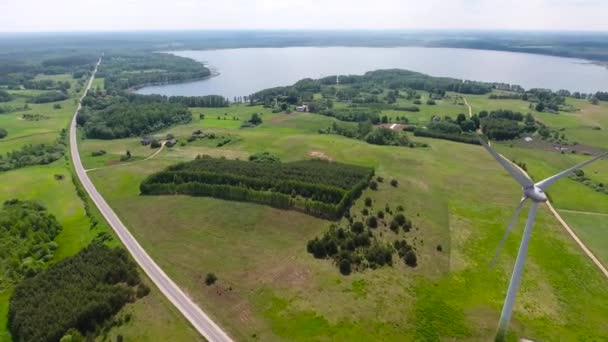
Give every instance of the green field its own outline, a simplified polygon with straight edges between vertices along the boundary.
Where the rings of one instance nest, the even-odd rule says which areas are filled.
[[[487,267],[520,195],[517,185],[484,150],[476,146],[432,139],[414,138],[429,144],[431,148],[413,148],[377,146],[339,136],[317,134],[318,129],[329,126],[334,119],[313,114],[264,115],[264,124],[245,130],[228,120],[213,118],[226,112],[245,117],[259,108],[238,106],[227,109],[193,109],[205,113],[206,119],[165,130],[183,139],[196,129],[231,137],[234,141],[222,147],[197,142],[165,149],[153,159],[119,167],[104,168],[89,172],[97,187],[141,243],[165,271],[238,340],[434,340],[441,339],[488,340],[492,339],[523,226],[523,217],[508,242],[496,268],[490,271]],[[190,160],[199,154],[245,159],[249,154],[267,150],[287,162],[309,158],[316,152],[336,161],[375,167],[377,175],[398,179],[400,186],[395,189],[384,183],[377,192],[367,190],[362,196],[375,198],[374,211],[388,205],[403,205],[417,228],[406,234],[408,241],[416,241],[420,264],[414,270],[401,265],[340,276],[332,262],[314,259],[306,250],[306,242],[326,230],[330,222],[299,213],[279,210],[254,204],[181,196],[139,196],[139,183],[146,176],[178,161]],[[608,310],[598,299],[608,297],[605,281],[548,211],[543,208],[539,213],[512,325],[513,335],[537,340],[570,340],[599,338],[608,334],[604,321]],[[500,151],[524,159],[535,177],[547,175],[584,157],[555,155],[545,161],[544,152],[504,147]],[[565,180],[555,185],[550,194],[572,207],[606,208],[608,196],[596,197],[585,187],[571,180]],[[82,151],[90,151],[108,146],[117,151],[136,146],[137,138],[111,141],[84,140]],[[214,272],[220,280],[208,288],[203,282],[206,272]],[[544,161],[533,166],[534,153],[538,153]],[[360,200],[351,211],[357,214],[363,206]],[[382,234],[392,234],[387,228],[381,228]],[[443,252],[435,249],[441,243]]]
[[[608,249],[605,247],[608,246],[608,214],[604,213],[582,212],[564,210],[560,210],[560,214],[575,231],[579,238],[583,240],[593,253],[604,265],[608,265]]]

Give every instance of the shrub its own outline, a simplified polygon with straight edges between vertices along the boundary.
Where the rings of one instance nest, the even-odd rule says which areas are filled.
[[[428,99],[426,102],[427,105],[436,105],[436,101],[433,99]]]
[[[417,257],[414,251],[412,250],[408,250],[410,251],[407,251],[404,257],[404,261],[408,266],[412,267],[416,267],[417,265]]]
[[[369,185],[370,189],[375,190],[379,189],[378,188],[378,184],[377,182],[372,180],[372,181],[369,182]]]
[[[370,228],[377,228],[378,224],[377,219],[375,216],[371,216],[369,217],[368,218],[366,222],[367,224]]]
[[[205,284],[208,286],[213,285],[217,280],[217,276],[213,273],[207,273],[205,279]]]
[[[356,233],[358,234],[363,232],[365,228],[364,224],[358,220],[351,225],[351,230]]]
[[[441,244],[438,244],[436,248],[437,251],[441,252],[443,251],[442,246]]]
[[[404,211],[404,207],[402,205],[398,205],[396,209],[398,212],[402,212]]]
[[[0,139],[1,139],[7,136],[8,134],[7,130],[2,128],[0,128]]]
[[[364,202],[365,206],[370,207],[372,206],[372,202],[373,203],[371,198],[370,197],[366,197],[368,198],[365,198]]]
[[[393,219],[390,223],[389,228],[396,233],[399,231],[399,227],[400,227],[399,223],[397,221]]]
[[[381,219],[383,219],[385,215],[384,216],[384,212],[380,210],[380,211],[377,212],[377,217]]]
[[[382,183],[384,180],[384,178],[380,176],[377,176],[376,179],[378,183]]]
[[[349,260],[345,258],[339,260],[339,269],[341,274],[345,275],[349,275],[352,271],[351,264],[350,260]]]
[[[367,208],[363,208],[365,209],[362,209],[361,213],[363,213],[361,214],[365,216],[369,215],[369,210]]]
[[[394,216],[394,220],[401,226],[405,224],[407,220],[405,216],[401,213],[398,214]]]
[[[91,154],[93,157],[105,155],[106,153],[106,151],[104,150],[100,150],[96,151],[93,151]]]
[[[161,143],[157,140],[155,139],[150,143],[150,147],[154,149],[154,148],[158,148],[161,147]]]
[[[390,182],[391,186],[396,187],[398,186],[398,181],[396,179],[392,179]]]
[[[142,298],[146,296],[150,293],[151,290],[146,284],[142,283],[141,282],[137,288],[137,290],[136,294],[137,298]]]

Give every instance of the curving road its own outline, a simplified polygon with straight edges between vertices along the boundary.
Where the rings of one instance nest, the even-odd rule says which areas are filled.
[[[180,311],[199,333],[209,341],[227,342],[232,341],[230,337],[201,310],[162,270],[145,251],[127,229],[97,190],[86,173],[78,153],[76,127],[76,116],[81,107],[82,100],[91,86],[98,68],[102,60],[101,56],[79,102],[70,127],[70,152],[76,173],[81,183],[99,210],[137,263],[172,304]]]

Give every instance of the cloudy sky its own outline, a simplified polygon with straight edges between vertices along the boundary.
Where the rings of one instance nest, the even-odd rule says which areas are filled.
[[[581,30],[608,31],[608,0],[378,0],[56,0],[0,0],[0,32],[33,31],[101,31],[169,29],[173,30],[196,29],[484,29]]]

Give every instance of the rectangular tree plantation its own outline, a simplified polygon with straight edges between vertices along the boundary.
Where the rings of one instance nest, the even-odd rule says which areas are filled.
[[[140,185],[141,194],[152,195],[184,194],[194,196],[204,196],[263,204],[278,208],[298,210],[314,216],[331,219],[338,219],[367,186],[375,170],[370,168],[320,160],[309,160],[286,163],[276,162],[261,162],[221,159],[199,155],[195,160],[170,166],[163,171],[150,175]]]

